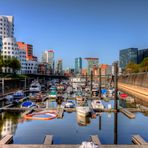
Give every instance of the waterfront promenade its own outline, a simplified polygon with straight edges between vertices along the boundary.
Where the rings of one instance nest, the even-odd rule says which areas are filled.
[[[128,84],[120,83],[119,81],[118,86],[119,90],[125,91],[126,92],[137,97],[138,98],[143,101],[148,102],[148,88],[141,87]]]

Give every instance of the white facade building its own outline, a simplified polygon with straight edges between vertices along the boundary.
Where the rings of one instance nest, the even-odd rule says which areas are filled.
[[[26,73],[29,74],[37,74],[38,64],[38,62],[37,61],[33,61],[29,60],[27,61],[26,62]]]
[[[3,44],[1,54],[2,55],[4,60],[5,60],[9,57],[12,57],[10,58],[14,57],[18,59],[19,61],[19,53],[18,46],[17,46],[15,38],[10,38],[12,37],[8,38],[10,37],[6,38],[3,38],[2,43]],[[9,73],[13,71],[9,68],[5,68],[7,67],[3,68],[3,72],[8,72]]]
[[[46,50],[48,51],[44,51],[42,55],[42,62],[44,63],[48,63],[50,71],[50,73],[54,73],[54,51],[52,50]]]
[[[14,33],[14,17],[12,16],[0,16],[0,36],[2,36],[2,38],[11,37],[13,37]]]
[[[21,66],[21,69],[19,73],[22,74],[26,74],[27,72],[27,66],[26,55],[26,51],[22,49],[19,49],[19,58]]]

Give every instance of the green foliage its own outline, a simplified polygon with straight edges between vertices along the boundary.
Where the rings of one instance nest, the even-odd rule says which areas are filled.
[[[146,58],[140,63],[140,68],[143,70],[141,71],[148,72],[148,57]]]
[[[125,71],[128,73],[138,73],[139,71],[139,65],[131,62],[128,64],[127,65]]]
[[[4,64],[4,62],[2,56],[0,56],[0,72],[2,72],[2,68]]]
[[[13,69],[13,73],[16,73],[17,70],[20,70],[21,66],[20,62],[16,59],[18,58],[13,57],[10,62],[9,67]]]
[[[15,72],[21,68],[21,65],[18,59],[17,61],[17,58],[13,57],[12,58],[9,56],[5,58],[7,59],[3,59],[2,55],[1,57],[0,55],[0,73],[2,71],[2,67],[7,67],[12,68],[13,72],[13,73],[17,73]]]
[[[136,64],[131,62],[127,64],[126,68],[125,69],[126,73],[133,73],[144,72],[148,72],[148,58],[145,58],[140,64]]]

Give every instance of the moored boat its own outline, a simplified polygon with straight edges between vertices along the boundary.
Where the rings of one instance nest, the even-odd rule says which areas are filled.
[[[36,104],[34,102],[30,101],[26,101],[21,104],[21,108],[30,108],[36,106]]]
[[[68,100],[64,105],[65,108],[74,108],[75,106],[74,102],[70,100]]]
[[[93,109],[95,110],[100,109],[104,109],[104,105],[102,104],[101,100],[93,100],[91,103]]]
[[[29,90],[31,92],[40,92],[41,90],[41,86],[38,81],[35,81],[31,83]]]
[[[16,99],[20,99],[24,97],[24,92],[21,90],[16,91],[13,95],[15,100]]]

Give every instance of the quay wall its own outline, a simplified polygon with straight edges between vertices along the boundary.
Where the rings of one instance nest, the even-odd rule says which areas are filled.
[[[138,73],[140,74],[135,74],[120,76],[118,82],[118,89],[132,96],[133,96],[133,99],[134,97],[137,103],[139,102],[146,106],[148,106],[148,73]]]
[[[119,76],[119,80],[118,78],[119,83],[127,84],[139,87],[148,88],[148,72],[144,72],[146,73],[139,73],[135,74],[123,75]]]

